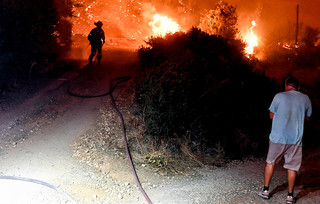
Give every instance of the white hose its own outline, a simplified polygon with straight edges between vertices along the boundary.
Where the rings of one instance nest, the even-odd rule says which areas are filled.
[[[77,204],[77,203],[70,195],[58,188],[46,182],[34,179],[22,177],[10,176],[1,176],[0,174],[0,179],[12,180],[16,180],[28,182],[39,184],[50,188],[64,195],[70,201],[75,204]]]

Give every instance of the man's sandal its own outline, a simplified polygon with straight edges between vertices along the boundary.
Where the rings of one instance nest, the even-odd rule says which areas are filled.
[[[265,199],[269,199],[270,197],[270,192],[267,190],[262,191],[258,192],[258,195],[263,198]]]

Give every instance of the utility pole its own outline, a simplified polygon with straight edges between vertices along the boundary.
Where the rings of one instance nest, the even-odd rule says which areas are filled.
[[[295,44],[297,49],[298,43],[298,37],[299,23],[299,4],[297,4],[297,12],[296,27],[296,39]]]

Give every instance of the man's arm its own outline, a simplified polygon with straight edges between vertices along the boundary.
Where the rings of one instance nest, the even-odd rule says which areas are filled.
[[[271,112],[269,114],[270,119],[273,119],[274,114],[275,113]]]
[[[103,30],[102,32],[102,38],[104,44],[105,42],[105,34]]]
[[[312,112],[312,108],[311,101],[309,97],[306,98],[308,99],[307,102],[308,106],[306,111],[306,115],[305,119],[306,121],[310,121],[310,117]]]

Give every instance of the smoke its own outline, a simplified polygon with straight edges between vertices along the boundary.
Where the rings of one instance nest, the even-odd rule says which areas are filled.
[[[250,30],[252,20],[255,20],[256,24],[254,31],[257,34],[259,42],[262,47],[273,42],[283,42],[290,43],[295,42],[297,31],[296,33],[297,23],[297,6],[299,6],[299,11],[298,38],[301,39],[304,34],[306,26],[310,26],[316,28],[320,28],[320,21],[318,20],[320,17],[318,9],[320,8],[320,1],[310,0],[259,0],[224,0],[236,8],[238,16],[238,28],[240,32],[240,36],[244,37]],[[171,11],[172,17],[175,17],[183,28],[187,29],[193,26],[198,26],[200,18],[206,11],[216,8],[216,3],[220,0],[206,0],[202,1],[194,0],[178,0],[174,1],[170,0],[154,0],[153,3],[158,10],[174,10],[174,12]]]
[[[297,16],[297,5],[299,5],[299,33],[301,34],[305,26],[320,27],[319,15],[320,1],[310,0],[264,0],[227,0],[225,1],[237,8],[239,29],[243,32],[250,27],[250,22],[254,19],[257,23],[256,31],[262,36],[265,37],[271,36],[280,38],[284,35],[290,36],[293,38],[295,37]],[[212,2],[218,2],[217,1],[210,1]]]
[[[73,20],[73,33],[87,35],[93,27],[93,21],[103,20],[107,38],[113,38],[142,39],[141,42],[153,33],[149,25],[153,15],[157,13],[168,17],[174,20],[180,25],[183,30],[187,30],[194,26],[198,26],[201,16],[208,10],[214,9],[218,0],[206,0],[202,1],[194,0],[124,0],[120,1],[108,0],[98,1],[90,0],[86,1],[78,0],[74,0],[82,7],[74,7],[75,18]],[[305,28],[301,25],[308,25],[314,27],[320,27],[319,15],[318,8],[320,8],[320,1],[310,0],[236,0],[224,0],[236,8],[238,15],[238,27],[243,36],[251,28],[251,21],[255,20],[257,24],[255,31],[261,39],[280,39],[284,37],[294,39],[296,34],[297,4],[299,6],[299,34]]]
[[[246,17],[253,17],[258,18],[257,13],[259,16],[261,21],[265,24],[269,25],[273,25],[279,23],[284,24],[290,21],[296,22],[296,8],[299,4],[299,20],[304,24],[315,27],[320,27],[319,15],[320,1],[314,0],[276,0],[224,0],[232,5],[236,7],[239,15],[240,20]],[[203,1],[199,2],[198,8],[200,5],[204,9],[212,9],[219,0],[206,0],[209,2]],[[197,0],[193,0],[194,2],[198,2]]]

